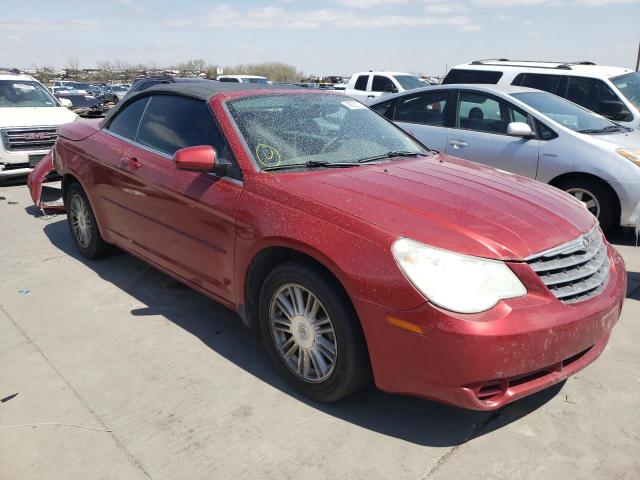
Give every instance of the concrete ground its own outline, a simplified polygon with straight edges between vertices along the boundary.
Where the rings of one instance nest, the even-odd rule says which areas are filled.
[[[629,296],[611,341],[599,360],[566,382],[493,413],[465,411],[414,398],[385,394],[372,388],[351,399],[329,406],[312,402],[291,391],[274,372],[256,335],[243,327],[234,313],[122,252],[94,263],[81,259],[74,250],[64,216],[43,217],[32,205],[24,185],[0,188],[0,480],[58,479],[301,479],[452,479],[475,478],[510,479],[640,479],[640,253],[632,234],[618,234],[612,239],[624,256],[629,272]]]

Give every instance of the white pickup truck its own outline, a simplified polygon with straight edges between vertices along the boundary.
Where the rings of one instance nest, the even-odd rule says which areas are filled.
[[[345,92],[348,95],[359,100],[365,100],[374,98],[382,95],[386,93],[396,93],[417,88],[429,86],[429,83],[425,81],[413,74],[397,72],[377,72],[372,71],[357,73],[353,75],[347,85]]]
[[[40,83],[30,76],[8,72],[0,72],[0,181],[13,177],[26,176],[33,168],[50,150],[56,140],[58,126],[75,120],[79,117],[64,106]]]

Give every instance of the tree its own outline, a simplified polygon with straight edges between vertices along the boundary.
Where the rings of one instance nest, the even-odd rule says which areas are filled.
[[[80,64],[79,59],[77,56],[70,56],[67,58],[66,69],[70,72],[74,72],[74,73],[79,71]]]

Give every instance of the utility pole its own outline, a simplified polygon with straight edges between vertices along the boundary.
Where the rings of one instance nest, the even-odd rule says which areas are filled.
[[[636,71],[640,71],[640,41],[638,47],[638,52],[636,66]]]

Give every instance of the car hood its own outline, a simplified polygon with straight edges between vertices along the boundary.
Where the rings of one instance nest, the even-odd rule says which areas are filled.
[[[396,160],[382,164],[305,173],[274,174],[283,187],[380,227],[399,237],[408,237],[432,246],[470,255],[496,259],[521,261],[532,255],[572,240],[591,229],[596,220],[578,201],[556,188],[523,177],[444,155],[436,155],[414,160]]]
[[[599,143],[606,143],[609,148],[625,148],[636,149],[640,148],[640,131],[636,130],[623,133],[619,132],[611,134],[601,135],[589,135],[592,141]]]
[[[0,110],[0,128],[17,127],[55,126],[71,122],[78,116],[64,107],[2,107]]]

